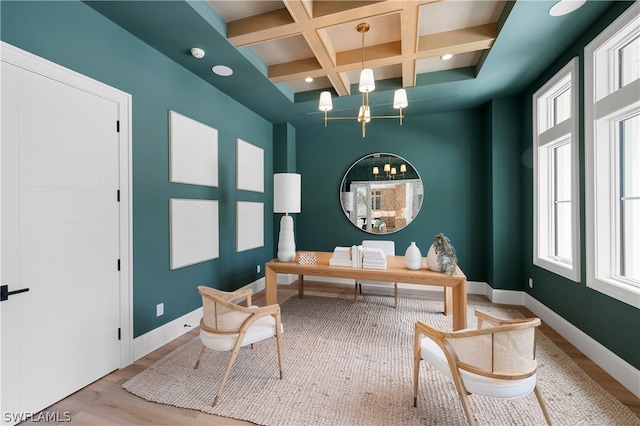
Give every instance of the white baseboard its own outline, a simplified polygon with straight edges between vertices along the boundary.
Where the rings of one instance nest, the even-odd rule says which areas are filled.
[[[298,275],[292,274],[277,274],[277,284],[289,285],[291,284],[298,279]]]
[[[533,297],[523,292],[525,295],[525,306],[545,322],[599,366],[630,391],[638,397],[640,397],[640,371],[615,354],[585,333]]]
[[[180,317],[134,339],[133,344],[134,361],[139,359],[186,333],[198,325],[202,316],[202,306]],[[242,289],[252,288],[254,294],[265,289],[265,281],[263,277],[241,288]]]
[[[133,342],[134,361],[139,359],[177,338],[199,325],[199,322],[202,317],[202,307],[201,307],[176,319],[140,336],[136,337]]]

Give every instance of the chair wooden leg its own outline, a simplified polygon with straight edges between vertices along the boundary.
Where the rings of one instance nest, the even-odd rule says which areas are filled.
[[[462,404],[463,410],[467,419],[467,422],[469,426],[474,426],[475,424],[474,418],[471,409],[469,401],[467,396],[466,393],[457,392],[459,393],[460,400]]]
[[[358,291],[358,287],[359,285],[356,281],[355,286],[354,293],[354,297],[353,302],[355,303],[357,301]]]
[[[468,394],[463,382],[459,371],[457,367],[452,367],[450,363],[450,365],[452,378],[462,405],[463,410],[467,420],[469,426],[474,426],[475,424],[474,418],[471,409],[469,401],[467,396]]]
[[[194,369],[197,369],[198,365],[199,367],[200,360],[205,351],[206,347],[203,345],[201,350],[196,361],[195,366],[194,364]]]
[[[417,407],[418,381],[419,379],[419,372],[421,357],[421,350],[420,335],[416,332],[414,335],[414,372],[413,395],[413,399],[414,407]]]
[[[540,406],[542,410],[547,423],[550,426],[552,425],[552,422],[541,393],[539,389],[536,384],[534,390],[535,394]]]
[[[212,407],[216,405],[222,390],[225,384],[231,370],[233,364],[241,348],[241,342],[244,336],[240,336],[232,352],[231,357],[222,379],[217,393],[212,404]]]
[[[395,299],[394,304],[394,308],[397,309],[398,301],[398,284],[396,283],[394,283],[394,297]]]
[[[276,328],[277,326],[276,332],[277,350],[278,354],[279,372],[280,379],[284,378],[283,377],[282,356],[281,334],[281,329],[280,322],[279,319],[276,323]]]

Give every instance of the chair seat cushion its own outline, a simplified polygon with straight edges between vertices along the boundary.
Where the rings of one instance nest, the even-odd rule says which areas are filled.
[[[242,346],[249,345],[276,335],[276,322],[274,316],[268,315],[256,320],[249,328],[242,342]],[[232,350],[238,337],[238,334],[221,334],[209,333],[201,329],[200,332],[200,338],[203,345],[211,349],[219,351],[228,351]],[[281,325],[281,333],[282,331],[282,323]]]
[[[524,396],[532,392],[536,384],[536,374],[523,379],[500,379],[479,375],[463,370],[459,370],[465,387],[468,392],[489,397],[502,398],[514,398]],[[421,338],[421,357],[431,365],[451,379],[452,375],[450,367],[445,354],[435,341],[427,337]]]

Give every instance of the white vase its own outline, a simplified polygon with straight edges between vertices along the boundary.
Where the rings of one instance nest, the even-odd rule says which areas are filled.
[[[433,243],[430,247],[426,257],[427,261],[427,267],[431,270],[438,272],[441,272],[441,268],[438,264],[438,258]]]
[[[404,259],[405,265],[408,269],[413,270],[420,270],[422,266],[422,255],[420,249],[416,246],[415,242],[411,242],[410,245],[405,252]]]

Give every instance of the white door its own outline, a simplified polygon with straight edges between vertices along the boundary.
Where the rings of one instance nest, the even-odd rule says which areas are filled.
[[[118,266],[120,255],[119,170],[118,103],[60,81],[2,61],[1,229],[1,283],[9,293],[28,288],[26,292],[9,295],[7,300],[0,302],[1,337],[1,385],[0,400],[3,424],[21,421],[20,414],[37,412],[114,370],[120,367],[120,273]]]

